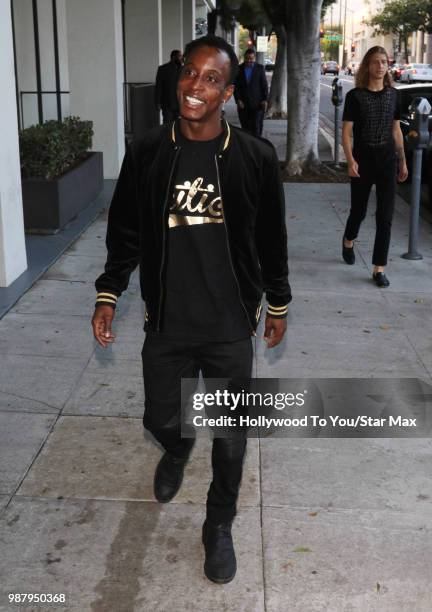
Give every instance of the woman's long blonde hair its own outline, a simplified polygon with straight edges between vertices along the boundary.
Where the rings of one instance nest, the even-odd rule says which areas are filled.
[[[386,56],[388,65],[389,65],[389,57],[386,49],[380,46],[374,46],[367,51],[360,64],[355,76],[355,83],[356,87],[364,89],[368,87],[369,81],[369,66],[372,56],[376,54],[382,54]],[[384,76],[384,86],[390,87],[393,86],[393,81],[388,71]]]

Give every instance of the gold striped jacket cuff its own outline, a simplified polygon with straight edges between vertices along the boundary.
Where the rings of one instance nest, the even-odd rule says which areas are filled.
[[[114,294],[107,292],[99,292],[97,293],[96,302],[96,306],[99,305],[109,305],[115,308],[117,303],[118,297]]]
[[[273,306],[269,304],[267,310],[267,314],[272,317],[277,318],[283,318],[287,316],[288,310],[288,304],[287,304],[283,306]]]

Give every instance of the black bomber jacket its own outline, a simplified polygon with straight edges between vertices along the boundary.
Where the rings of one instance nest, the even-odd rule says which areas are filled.
[[[260,318],[262,294],[265,290],[268,305],[267,313],[274,317],[286,317],[291,294],[288,278],[287,247],[284,196],[277,157],[273,145],[267,140],[254,137],[224,121],[224,135],[220,150],[215,159],[225,223],[229,257],[238,288],[239,298],[247,316],[253,334]],[[109,210],[106,243],[108,253],[104,272],[96,281],[97,298],[96,305],[105,304],[115,307],[119,296],[126,290],[131,273],[139,264],[141,293],[146,305],[146,329],[163,332],[163,313],[168,215],[177,160],[180,152],[178,141],[178,122],[153,129],[144,138],[131,143],[126,152]]]

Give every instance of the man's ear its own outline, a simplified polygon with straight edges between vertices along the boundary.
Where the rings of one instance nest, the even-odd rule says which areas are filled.
[[[226,86],[224,93],[224,102],[227,102],[232,96],[235,88],[234,84],[233,84]]]

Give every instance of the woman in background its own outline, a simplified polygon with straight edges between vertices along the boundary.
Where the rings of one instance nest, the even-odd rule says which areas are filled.
[[[383,47],[375,46],[368,50],[360,64],[355,79],[355,87],[346,94],[343,116],[342,142],[348,165],[348,173],[351,178],[351,208],[343,237],[342,254],[344,261],[349,265],[355,264],[354,241],[357,237],[360,226],[366,214],[369,196],[373,184],[376,184],[376,232],[372,262],[373,266],[373,279],[378,287],[388,287],[390,283],[384,272],[387,262],[396,189],[396,179],[401,182],[406,180],[408,173],[404,151],[397,98],[397,94],[388,71],[389,65],[388,54]],[[353,134],[353,146],[350,140]]]

